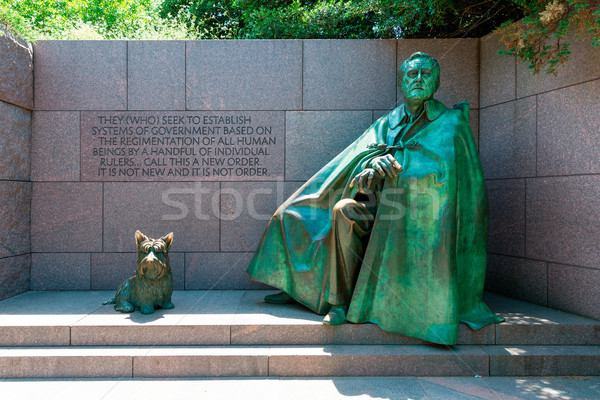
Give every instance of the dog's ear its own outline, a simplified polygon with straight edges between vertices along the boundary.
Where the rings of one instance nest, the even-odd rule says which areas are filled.
[[[148,238],[148,237],[143,234],[142,234],[139,230],[135,232],[136,243],[136,247],[139,247],[139,244],[144,241],[149,239]]]
[[[163,240],[167,246],[167,250],[169,250],[172,244],[173,238],[173,232],[172,232],[167,235],[161,238],[161,240]]]

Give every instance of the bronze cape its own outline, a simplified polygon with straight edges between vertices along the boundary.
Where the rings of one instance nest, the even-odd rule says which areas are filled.
[[[356,189],[348,187],[352,178],[366,167],[373,158],[389,152],[400,162],[404,170],[395,178],[386,178],[376,190],[378,199],[377,209],[371,232],[364,240],[364,254],[349,306],[347,320],[354,323],[371,322],[380,326],[383,330],[448,345],[457,344],[459,321],[476,330],[501,320],[482,301],[485,274],[488,225],[488,206],[485,184],[477,151],[468,122],[469,107],[466,101],[449,109],[436,99],[425,102],[424,115],[412,126],[406,126],[403,105],[378,120],[352,144],[311,178],[277,210],[269,223],[247,270],[251,278],[283,290],[300,303],[320,314],[326,314],[330,307],[327,301],[327,288],[336,287],[327,264],[333,250],[332,208],[341,199],[357,197]],[[405,132],[401,141],[393,139],[400,131]]]

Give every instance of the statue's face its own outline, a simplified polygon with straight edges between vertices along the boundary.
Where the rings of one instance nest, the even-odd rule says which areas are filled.
[[[436,71],[431,61],[425,58],[417,58],[407,63],[402,81],[401,82],[401,89],[403,94],[406,99],[410,99],[411,101],[424,102],[432,98],[436,90],[436,79],[437,81]]]

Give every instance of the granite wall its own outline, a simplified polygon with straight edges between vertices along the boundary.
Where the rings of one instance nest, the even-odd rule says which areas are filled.
[[[573,53],[569,62],[560,68],[558,76],[533,76],[526,66],[511,58],[496,55],[502,44],[496,34],[481,38],[480,105],[480,154],[489,190],[491,226],[487,284],[489,290],[543,305],[600,319],[600,105],[600,49],[591,47],[588,41],[573,39],[571,47]]]
[[[33,105],[32,51],[29,45],[4,33],[0,38],[0,299],[7,298],[28,290],[30,286],[31,245],[30,240],[30,210],[32,185],[30,181],[30,158],[31,112]],[[0,24],[0,33],[5,31]]]
[[[31,290],[61,289],[91,290],[114,289],[135,270],[135,229],[154,237],[175,232],[171,257],[176,289],[231,289],[263,287],[249,280],[245,271],[269,218],[278,205],[323,165],[361,134],[373,121],[398,105],[397,66],[414,51],[423,50],[435,56],[442,66],[442,84],[437,97],[451,105],[465,99],[471,103],[471,123],[477,136],[479,95],[479,40],[402,40],[168,41],[40,41],[35,47],[35,110],[33,118],[32,173],[33,188],[31,237],[32,241]],[[142,118],[152,132],[154,117],[170,122],[164,126],[177,132],[177,124],[194,118],[228,117],[251,119],[256,133],[266,125],[274,136],[270,157],[259,158],[259,165],[268,172],[262,175],[235,175],[208,176],[208,169],[191,169],[182,158],[116,157],[123,134],[113,141],[106,132],[116,132],[127,118]],[[156,174],[166,170],[179,174],[170,178]],[[134,124],[128,127],[142,133],[146,127]],[[123,149],[135,153],[140,148],[130,147]]]

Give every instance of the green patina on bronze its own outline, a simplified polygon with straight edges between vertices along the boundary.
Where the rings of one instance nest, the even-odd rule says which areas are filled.
[[[143,314],[152,314],[156,308],[171,309],[175,307],[171,301],[173,289],[173,279],[170,266],[170,261],[168,252],[172,244],[173,238],[173,232],[158,239],[151,239],[137,230],[135,234],[137,253],[137,263],[136,274],[121,284],[114,297],[102,304],[115,304],[114,308],[118,311],[128,313],[138,310]]]
[[[326,318],[337,318],[347,310],[346,320],[355,323],[374,322],[384,330],[443,344],[457,344],[459,322],[475,329],[503,321],[482,302],[485,273],[488,226],[488,207],[485,183],[477,151],[468,122],[469,106],[465,101],[450,109],[431,97],[439,86],[439,67],[434,59],[423,53],[416,53],[401,66],[401,86],[405,103],[378,120],[352,144],[318,172],[281,206],[272,218],[248,268],[251,278],[278,288],[315,312],[325,315],[333,306],[340,306]],[[335,221],[351,214],[352,218],[340,225]],[[357,261],[356,268],[346,261],[354,256]]]

